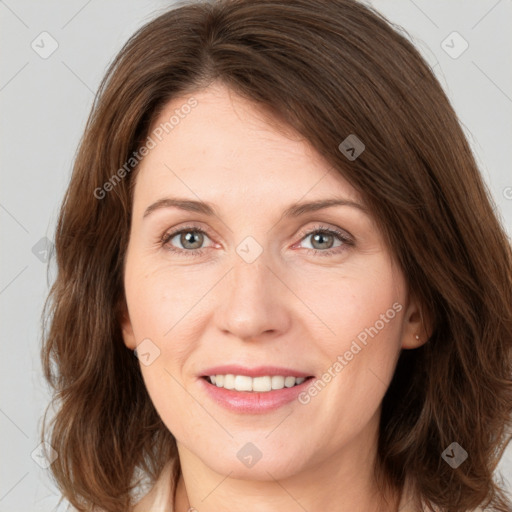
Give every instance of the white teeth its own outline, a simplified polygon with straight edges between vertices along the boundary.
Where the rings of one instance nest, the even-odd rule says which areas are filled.
[[[272,376],[271,379],[271,383],[272,389],[282,389],[284,386],[285,382],[285,378],[281,376]]]
[[[295,377],[292,377],[288,376],[284,379],[284,383],[285,387],[291,387],[295,385]]]
[[[253,385],[253,380],[252,378],[247,376],[237,375],[234,379],[234,388],[238,391],[252,391]]]
[[[230,390],[235,388],[235,379],[234,375],[230,374],[224,376],[224,380],[223,387]]]
[[[261,377],[257,377],[252,379],[252,390],[258,392],[266,392],[271,391],[272,387],[271,382],[271,377],[267,376],[263,376]]]
[[[252,378],[248,376],[228,374],[226,375],[213,375],[209,377],[211,383],[218,387],[222,387],[226,389],[240,391],[268,392],[272,390],[279,390],[285,387],[289,388],[304,382],[306,378],[289,376],[263,376]]]

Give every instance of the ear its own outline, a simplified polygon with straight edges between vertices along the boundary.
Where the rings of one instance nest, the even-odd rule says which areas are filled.
[[[122,332],[124,342],[125,346],[133,351],[136,347],[136,341],[125,298],[123,298],[118,306],[118,319]]]
[[[403,349],[413,349],[418,348],[426,343],[432,334],[432,322],[429,316],[416,297],[411,294],[410,301],[407,309],[404,314],[404,321],[402,333],[402,343],[401,345]]]

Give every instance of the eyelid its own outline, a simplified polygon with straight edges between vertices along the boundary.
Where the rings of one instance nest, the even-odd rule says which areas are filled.
[[[338,235],[343,239],[348,242],[349,241],[354,242],[354,237],[347,231],[343,229],[339,228],[335,226],[330,226],[327,224],[317,223],[312,227],[305,228],[299,232],[297,236],[299,236],[301,242],[304,237],[315,233],[320,231],[323,232],[330,232],[334,233]]]
[[[211,238],[207,229],[193,223],[188,224],[167,230],[162,234],[161,241],[167,240],[175,236],[183,231],[192,230],[196,231],[201,232],[207,235]]]

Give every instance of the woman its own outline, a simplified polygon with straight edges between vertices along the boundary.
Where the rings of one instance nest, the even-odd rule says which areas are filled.
[[[160,16],[135,34],[116,58],[103,81],[76,159],[73,175],[60,213],[55,240],[59,273],[50,295],[49,325],[42,353],[47,380],[55,387],[57,411],[48,440],[60,455],[51,468],[65,498],[78,510],[141,511],[364,510],[512,510],[505,493],[492,476],[511,434],[512,251],[453,109],[434,76],[415,48],[379,14],[352,0],[222,1],[185,4]],[[141,472],[149,477],[148,493],[136,492]]]

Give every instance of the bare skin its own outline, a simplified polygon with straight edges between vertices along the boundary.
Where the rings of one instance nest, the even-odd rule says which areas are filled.
[[[199,104],[142,160],[134,192],[132,223],[124,277],[127,307],[122,326],[125,344],[132,350],[148,338],[161,352],[151,365],[140,365],[145,384],[159,415],[177,440],[182,476],[177,485],[175,511],[184,512],[192,507],[199,512],[244,512],[397,511],[400,492],[380,496],[373,475],[382,399],[391,381],[401,349],[415,349],[427,339],[420,320],[419,309],[370,214],[351,205],[335,206],[287,218],[281,216],[292,203],[339,198],[365,205],[354,189],[299,136],[286,134],[245,100],[216,84],[194,96]],[[201,371],[210,366],[231,363],[247,366],[274,365],[302,371],[319,379],[330,370],[331,380],[305,404],[296,400],[264,414],[240,414],[222,407],[204,392]],[[166,207],[143,216],[148,206],[168,196],[212,203],[218,216]],[[248,468],[236,455],[248,443],[253,443],[263,455],[256,464]],[[249,236],[262,251],[250,264],[236,250]],[[360,334],[372,326],[377,331],[351,358],[348,353]],[[189,97],[172,100],[152,128],[167,120]],[[187,231],[162,244],[162,235],[186,226]],[[340,355],[346,363],[340,372],[332,368]],[[346,239],[324,231],[338,229]],[[314,236],[320,227],[324,238]],[[186,245],[186,233],[193,240]]]

